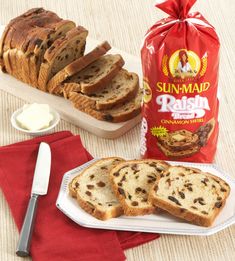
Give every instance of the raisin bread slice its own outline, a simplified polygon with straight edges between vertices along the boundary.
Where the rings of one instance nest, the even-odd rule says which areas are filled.
[[[169,149],[165,148],[162,144],[158,142],[157,144],[160,150],[169,158],[173,160],[177,160],[177,159],[190,157],[197,153],[200,149],[200,146],[197,144],[196,144],[190,148],[189,149],[176,151]]]
[[[116,55],[108,54],[98,59],[94,62],[89,65],[81,71],[71,77],[63,83],[63,87],[70,91],[81,92],[85,94],[91,94],[103,88],[114,78],[124,65],[124,61],[121,55]]]
[[[167,211],[173,215],[188,221],[194,224],[202,226],[211,226],[216,217],[223,207],[230,192],[230,187],[225,181],[220,178],[209,173],[205,173],[198,169],[180,166],[172,166],[165,172],[162,177],[157,177],[157,181],[151,190],[149,197],[149,201],[155,206]]]
[[[155,208],[148,200],[148,195],[151,188],[154,184],[158,176],[160,176],[164,171],[168,169],[169,164],[163,161],[153,160],[140,160],[128,161],[121,163],[116,167],[111,170],[110,175],[111,184],[115,194],[120,202],[124,210],[124,215],[132,216],[150,214],[154,212]]]
[[[104,110],[111,109],[116,106],[132,99],[136,96],[139,88],[139,82],[138,75],[134,73],[130,73],[126,70],[122,69],[111,81],[108,85],[101,90],[94,93],[90,95],[86,95],[81,93],[74,94],[73,101],[75,103],[85,107],[92,108],[96,110]],[[63,92],[65,98],[69,97],[71,93],[67,93],[65,88]]]
[[[111,109],[107,110],[96,110],[84,105],[85,104],[77,103],[76,101],[77,97],[77,93],[75,92],[71,93],[69,98],[72,102],[75,108],[79,109],[79,110],[88,114],[97,119],[102,121],[106,121],[115,123],[122,122],[129,120],[140,114],[141,110],[141,103],[143,94],[141,89],[139,89],[137,95],[133,99],[115,107]]]
[[[79,26],[67,32],[65,36],[57,39],[46,51],[44,55],[44,59],[40,67],[39,75],[38,79],[39,89],[47,92],[47,83],[55,74],[61,70],[66,66],[83,55],[85,50],[86,40],[87,34],[88,36],[88,32],[84,27]]]
[[[60,85],[61,84],[67,79],[80,71],[95,61],[111,49],[111,47],[107,41],[105,41],[90,52],[69,64],[50,79],[47,85],[47,88],[50,93],[53,93],[58,95],[62,95],[62,89]]]
[[[193,133],[190,131],[183,129],[172,132],[171,132],[166,135],[158,137],[158,142],[164,147],[169,150],[174,151],[182,151],[190,149],[194,146],[198,144],[199,140],[199,138],[197,134]]]
[[[109,174],[112,168],[116,166],[125,160],[121,159],[123,158],[111,157],[109,158],[105,158],[97,161],[87,168],[79,175],[72,180],[69,185],[69,192],[71,196],[76,198],[81,208],[98,219],[105,220],[122,215],[123,213],[122,207],[116,198],[111,188],[109,177]]]

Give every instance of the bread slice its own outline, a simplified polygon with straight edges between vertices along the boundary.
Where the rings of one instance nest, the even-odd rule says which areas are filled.
[[[83,55],[85,50],[86,38],[89,32],[84,28],[80,26],[74,28],[67,32],[65,36],[61,37],[54,41],[52,45],[47,49],[44,55],[44,59],[40,67],[39,75],[38,80],[39,89],[47,92],[47,83],[52,77],[66,66]]]
[[[134,98],[138,92],[139,86],[139,82],[138,75],[134,73],[130,73],[126,70],[122,69],[112,80],[108,85],[101,90],[94,93],[90,95],[86,95],[81,93],[73,94],[73,103],[80,104],[85,107],[92,108],[96,110],[105,110],[110,109]],[[64,97],[66,98],[70,96],[70,93],[66,93],[66,87],[63,91]]]
[[[197,144],[196,144],[190,148],[189,149],[176,151],[170,150],[164,147],[161,143],[157,142],[157,144],[160,150],[169,158],[173,160],[177,160],[177,159],[190,157],[197,153],[200,149],[200,146]]]
[[[158,142],[164,147],[169,150],[174,151],[182,151],[190,149],[194,146],[198,144],[199,140],[199,138],[197,134],[193,133],[190,131],[183,129],[175,131],[174,131],[167,134],[168,135],[158,137]]]
[[[85,94],[91,94],[99,90],[104,88],[117,74],[121,69],[124,64],[124,61],[121,55],[116,55],[108,54],[98,59],[94,62],[89,65],[84,69],[71,77],[71,78],[63,83],[63,86],[71,91],[81,92]]]
[[[50,93],[55,93],[53,94],[61,95],[62,93],[60,84],[61,84],[70,77],[77,73],[83,69],[103,55],[106,54],[107,51],[111,49],[111,47],[107,41],[105,41],[99,45],[94,49],[90,52],[74,61],[66,66],[50,79],[47,85],[47,88]]]
[[[108,110],[96,110],[86,106],[85,105],[80,103],[76,103],[77,96],[76,92],[71,93],[69,98],[72,102],[75,108],[79,109],[79,110],[88,114],[97,119],[102,121],[106,121],[115,123],[122,122],[129,120],[140,114],[141,110],[141,103],[143,94],[141,89],[139,89],[137,94],[136,97],[131,100],[124,103],[123,104]]]
[[[169,164],[163,161],[153,160],[149,159],[147,160],[140,160],[128,161],[121,163],[117,166],[111,170],[110,175],[111,184],[115,194],[120,202],[124,210],[124,215],[132,216],[150,214],[154,212],[155,208],[148,200],[148,195],[151,188],[154,184],[158,176],[160,177],[164,170],[168,170]]]
[[[119,163],[125,161],[121,158],[115,157],[111,157],[109,158],[105,158],[97,161],[84,170],[76,177],[70,182],[69,187],[69,192],[72,197],[76,197],[79,204],[84,210],[98,219],[105,220],[122,215],[123,213],[122,207],[116,198],[111,188],[109,177],[109,173],[111,169],[119,164]]]
[[[160,178],[158,175],[156,183],[151,190],[149,196],[149,201],[155,206],[167,211],[173,215],[188,221],[194,224],[207,227],[212,225],[216,217],[222,209],[230,192],[230,187],[225,181],[220,178],[209,173],[205,173],[198,169],[180,166],[171,166]]]

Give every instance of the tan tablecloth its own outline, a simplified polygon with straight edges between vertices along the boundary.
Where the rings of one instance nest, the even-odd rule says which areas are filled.
[[[113,46],[135,55],[139,55],[139,50],[144,34],[149,27],[164,14],[154,8],[155,0],[70,0],[59,1],[53,0],[44,1],[0,0],[0,23],[5,24],[12,18],[32,7],[42,6],[56,12],[62,17],[71,19],[89,29],[89,35],[99,40],[108,40]],[[222,95],[220,113],[221,128],[216,163],[231,175],[235,177],[235,112],[234,107],[235,97],[235,0],[199,0],[193,9],[201,11],[216,28],[222,42],[221,57],[220,86]],[[178,236],[164,235],[158,240],[130,250],[126,251],[127,260],[133,261],[178,260],[182,261],[186,260],[229,261],[235,260],[235,225],[215,235],[207,237]],[[70,130],[75,134],[80,134],[84,144],[93,156],[102,156],[117,155],[130,158],[139,157],[139,125],[121,138],[114,140],[105,140],[90,134],[62,120],[56,130]],[[1,190],[0,193],[0,261],[22,260],[14,255],[18,237],[18,233]],[[3,145],[30,138],[16,131],[11,127],[9,119],[12,112],[24,104],[25,102],[13,96],[0,91],[0,145]]]

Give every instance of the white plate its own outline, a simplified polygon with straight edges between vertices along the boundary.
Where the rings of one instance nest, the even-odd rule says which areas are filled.
[[[66,215],[79,225],[86,227],[102,229],[107,229],[129,231],[133,231],[170,234],[185,235],[194,235],[203,236],[211,235],[226,228],[235,223],[235,181],[221,170],[215,165],[211,164],[172,162],[169,164],[176,165],[182,165],[200,168],[201,170],[209,172],[224,179],[231,187],[231,191],[225,206],[211,227],[207,228],[194,225],[183,221],[168,214],[150,215],[131,217],[123,216],[105,221],[101,221],[93,217],[80,208],[75,199],[71,198],[68,194],[68,183],[81,171],[92,163],[98,159],[95,159],[87,163],[66,173],[63,178],[60,191],[57,199],[56,206]]]
[[[131,129],[139,123],[141,119],[141,114],[132,119],[125,122],[118,123],[114,123],[97,120],[89,115],[78,110],[73,107],[70,101],[60,97],[46,93],[35,88],[31,88],[26,84],[20,81],[8,74],[0,72],[0,90],[2,90],[20,98],[30,103],[44,103],[48,104],[53,108],[59,113],[61,118],[100,137],[111,139],[117,138],[125,133]],[[121,54],[125,61],[125,68],[130,71],[137,73],[140,77],[140,83],[142,82],[141,77],[142,73],[140,57],[136,57],[113,47],[108,53],[115,54]],[[86,54],[102,42],[88,37],[87,39],[86,48]],[[0,36],[4,29],[4,26],[0,26]]]

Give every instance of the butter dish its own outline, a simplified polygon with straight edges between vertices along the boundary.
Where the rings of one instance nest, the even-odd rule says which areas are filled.
[[[11,117],[11,123],[14,128],[20,131],[33,136],[38,136],[46,134],[52,131],[60,121],[60,116],[55,110],[50,107],[48,107],[48,113],[50,117],[50,118],[46,114],[41,115],[41,117],[42,118],[38,118],[39,123],[33,116],[35,115],[36,119],[40,116],[40,110],[38,113],[35,109],[35,105],[37,105],[38,104],[33,104],[31,105],[25,105],[19,109],[14,112]],[[49,118],[48,123],[42,124],[42,119],[47,117]],[[32,106],[33,109],[31,114],[29,114],[26,110],[30,107],[28,106]],[[44,110],[46,105],[42,105]],[[42,125],[40,129],[40,121]],[[30,127],[30,123],[32,123],[31,129]],[[23,127],[23,125],[27,126],[28,127]],[[26,118],[24,117],[28,117],[28,119]],[[20,119],[21,121],[18,120]],[[36,128],[38,127],[39,129]]]

